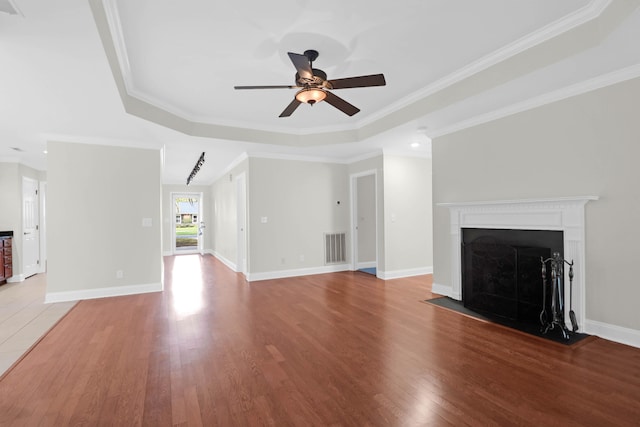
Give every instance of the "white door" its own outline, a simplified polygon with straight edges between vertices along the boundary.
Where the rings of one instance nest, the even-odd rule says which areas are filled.
[[[242,273],[246,275],[247,271],[246,242],[246,192],[245,175],[241,174],[236,179],[237,201],[237,227],[238,231],[237,236],[238,236],[237,247],[237,269]]]
[[[40,271],[39,264],[40,247],[39,230],[39,222],[38,181],[23,177],[23,218],[22,222],[23,226],[22,256],[23,260],[23,264],[22,268],[25,278],[36,274]]]
[[[202,193],[172,193],[172,209],[174,216],[174,222],[172,228],[173,254],[182,254],[203,253],[203,244],[204,222],[202,205],[203,199]]]

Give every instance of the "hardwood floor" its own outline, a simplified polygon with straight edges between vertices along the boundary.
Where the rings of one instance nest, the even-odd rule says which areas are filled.
[[[0,381],[0,425],[93,425],[316,426],[563,425],[623,426],[640,424],[640,350],[597,338],[570,348],[472,319],[420,301],[431,297],[430,276],[384,281],[364,273],[348,272],[248,283],[210,256],[187,255],[165,258],[166,292],[82,301],[13,369]]]

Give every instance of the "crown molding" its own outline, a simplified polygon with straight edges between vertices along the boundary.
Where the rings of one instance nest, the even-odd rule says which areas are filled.
[[[503,47],[440,79],[428,86],[418,90],[383,109],[371,114],[352,124],[299,129],[269,126],[253,126],[249,123],[239,121],[214,119],[195,115],[164,101],[158,99],[135,88],[132,78],[131,70],[118,11],[116,0],[101,0],[104,8],[117,58],[119,63],[117,68],[121,74],[127,95],[195,124],[201,123],[217,126],[235,127],[260,132],[275,132],[300,136],[333,132],[357,131],[368,125],[372,124],[395,112],[503,61],[600,16],[613,0],[593,0],[583,7]]]
[[[583,94],[625,81],[640,77],[640,64],[636,64],[631,66],[584,81],[558,90],[534,97],[522,102],[484,114],[480,115],[453,125],[434,130],[431,134],[431,138],[439,137],[482,124],[497,120],[512,115],[579,95]]]
[[[611,0],[592,0],[588,5],[570,14],[491,53],[440,79],[428,86],[418,90],[383,109],[372,114],[358,123],[360,127],[370,124],[390,114],[432,95],[480,72],[559,35],[599,17],[611,2]]]

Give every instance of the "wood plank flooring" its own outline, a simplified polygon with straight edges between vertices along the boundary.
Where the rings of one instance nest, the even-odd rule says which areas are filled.
[[[637,426],[640,422],[640,350],[597,338],[573,347],[548,342],[420,302],[432,296],[429,276],[383,281],[364,273],[348,272],[248,283],[211,256],[186,255],[165,258],[165,292],[79,302],[0,382],[0,426],[63,426],[67,425],[168,426],[391,426],[488,425]]]

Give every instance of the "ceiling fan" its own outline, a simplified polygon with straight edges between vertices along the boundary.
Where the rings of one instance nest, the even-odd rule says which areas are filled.
[[[312,105],[318,102],[325,101],[346,114],[352,116],[360,111],[358,108],[341,98],[333,94],[330,90],[349,88],[380,86],[387,85],[383,74],[377,74],[338,79],[328,80],[325,72],[319,69],[314,69],[312,66],[319,54],[316,50],[307,50],[302,54],[288,52],[288,55],[297,71],[295,78],[295,85],[247,86],[234,86],[234,89],[278,89],[282,88],[295,89],[300,89],[296,94],[293,100],[278,117],[289,117],[302,102]]]

